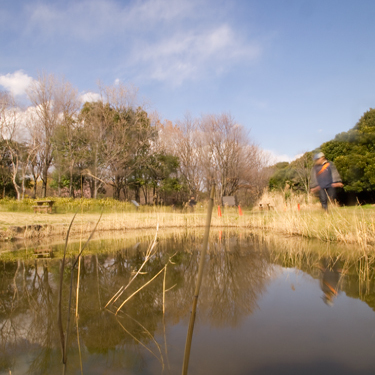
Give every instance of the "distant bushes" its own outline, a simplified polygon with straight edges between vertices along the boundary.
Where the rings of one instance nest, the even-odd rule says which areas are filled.
[[[120,211],[121,212],[132,212],[136,211],[136,207],[130,202],[119,201],[111,198],[95,199],[82,198],[80,199],[51,197],[44,200],[54,200],[53,211],[59,213],[66,213],[78,211],[81,212],[99,212],[103,209],[104,212]],[[26,198],[19,201],[15,199],[6,197],[6,198],[0,200],[0,211],[17,212],[33,212],[33,207],[42,199],[34,199]],[[139,210],[144,210],[144,207],[140,207]]]

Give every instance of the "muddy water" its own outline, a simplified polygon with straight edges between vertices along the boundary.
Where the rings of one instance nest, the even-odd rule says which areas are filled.
[[[194,330],[189,365],[190,374],[375,374],[375,299],[372,254],[362,254],[354,249],[332,247],[320,243],[258,236],[251,233],[214,232],[211,237]],[[78,312],[80,317],[75,319],[76,303],[76,269],[75,274],[67,358],[66,374],[181,374],[185,343],[202,241],[202,232],[161,235],[152,257],[144,266],[141,273],[115,302],[104,308],[113,295],[131,280],[142,264],[151,238],[97,240],[92,242],[81,262]],[[61,343],[57,324],[61,245],[50,246],[56,258],[35,258],[31,250],[20,250],[17,257],[0,260],[0,374],[56,374],[62,372]],[[62,318],[64,330],[66,326],[69,293],[71,257],[63,274]],[[120,304],[156,275],[166,264],[165,296],[163,300],[164,271],[132,298],[115,314]],[[70,253],[74,254],[79,244],[71,244]]]

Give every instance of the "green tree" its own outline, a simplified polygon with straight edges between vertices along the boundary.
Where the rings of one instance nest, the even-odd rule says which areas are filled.
[[[129,179],[132,180],[132,187],[136,193],[136,200],[139,201],[139,188],[144,185],[144,166],[148,164],[152,155],[151,143],[158,134],[151,125],[151,121],[146,111],[139,107],[135,109],[131,108],[116,111],[112,132],[114,137],[112,150],[117,143],[118,151],[116,157],[111,159],[110,168],[110,184],[114,187],[115,198],[119,199],[121,190],[124,192],[125,198],[127,198],[127,190],[129,183]]]
[[[86,167],[86,171],[87,180],[89,184],[91,193],[91,197],[96,198],[99,189],[103,184],[104,175],[103,174],[106,168],[105,151],[107,134],[111,121],[113,121],[113,115],[109,104],[105,104],[101,101],[96,102],[86,102],[83,106],[80,113],[79,120],[82,125],[82,134],[84,146],[84,163]]]
[[[9,150],[5,141],[1,139],[0,144],[0,187],[2,198],[4,198],[7,194],[12,196],[16,195],[14,187],[12,181],[12,165],[11,156]]]
[[[269,189],[272,190],[284,190],[287,183],[288,185],[292,179],[294,174],[288,162],[280,162],[273,165],[275,166],[270,167],[273,171],[271,177],[269,181]]]
[[[62,124],[58,126],[53,137],[54,149],[53,153],[55,170],[52,175],[53,181],[50,186],[57,188],[60,196],[60,188],[68,188],[70,198],[75,196],[75,191],[81,188],[83,176],[81,171],[88,167],[85,163],[87,154],[86,146],[87,142],[87,138],[80,123],[74,118],[68,118]]]
[[[347,132],[340,133],[331,141],[322,144],[321,149],[329,160],[334,162],[340,174],[344,184],[345,191],[357,193],[375,191],[375,109],[371,109],[363,115],[355,126]]]
[[[150,156],[150,148],[152,140],[157,136],[156,130],[152,127],[150,118],[145,110],[141,106],[133,107],[129,102],[124,86],[104,88],[103,100],[84,104],[80,116],[80,121],[84,130],[86,142],[86,151],[85,156],[86,166],[86,175],[90,185],[92,196],[96,197],[97,192],[101,185],[108,184],[113,187],[114,198],[119,199],[122,190],[127,200],[128,179],[133,175],[134,183],[138,178],[138,171]]]
[[[164,194],[164,201],[167,196],[179,191],[184,187],[180,180],[177,176],[178,175],[179,161],[178,157],[162,152],[152,156],[150,163],[147,165],[148,187],[149,185],[152,189],[154,199],[158,202],[160,198],[161,194]]]

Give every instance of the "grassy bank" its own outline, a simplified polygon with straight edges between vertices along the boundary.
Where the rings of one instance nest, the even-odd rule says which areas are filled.
[[[6,198],[0,200],[0,210],[3,212],[12,212],[33,213],[34,211],[33,206],[37,205],[37,200],[50,200],[54,201],[53,212],[60,214],[73,213],[78,210],[84,213],[95,213],[103,211],[107,213],[116,212],[149,212],[153,210],[153,206],[140,206],[138,210],[132,202],[126,202],[115,200],[110,198],[98,199],[93,199],[81,198],[81,199],[49,197],[44,199],[32,199],[28,198],[18,201],[14,199]],[[171,208],[165,207],[164,210],[171,210]]]
[[[223,210],[221,218],[218,214],[217,208],[213,208],[212,227],[245,228],[254,228],[290,236],[301,236],[307,238],[315,238],[328,242],[338,242],[356,244],[363,248],[375,245],[375,208],[371,206],[361,207],[338,207],[332,206],[328,215],[315,204],[306,205],[301,203],[298,210],[298,203],[294,202],[279,205],[272,202],[272,210],[261,211],[257,208],[252,210],[242,209],[243,215],[239,216],[238,209],[232,208]],[[73,215],[72,208],[79,210],[72,229],[72,234],[91,232],[99,216],[99,205],[90,207],[86,202],[86,208],[78,206],[78,200],[65,209],[69,212],[57,212],[53,214],[34,213],[26,210],[10,211],[0,204],[0,227],[2,239],[43,237],[53,235],[65,235]],[[138,229],[154,229],[158,223],[162,229],[173,228],[179,229],[186,228],[197,228],[204,227],[206,216],[204,204],[198,206],[195,212],[174,211],[169,207],[143,207],[138,211],[127,203],[118,202],[119,206],[107,205],[97,229],[99,232],[112,230],[119,231],[126,231]]]

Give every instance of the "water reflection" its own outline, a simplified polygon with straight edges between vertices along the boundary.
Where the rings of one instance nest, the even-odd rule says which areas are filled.
[[[335,298],[338,294],[340,286],[340,282],[343,280],[342,275],[342,269],[339,265],[337,261],[333,262],[330,260],[324,258],[320,260],[319,268],[321,272],[320,279],[320,285],[324,295],[322,297],[323,300],[327,305],[332,306]]]
[[[337,304],[342,311],[347,296],[363,301],[374,310],[375,306],[373,259],[370,253],[356,257],[351,253],[340,253],[321,244],[291,241],[245,233],[241,235],[224,231],[212,234],[207,255],[205,273],[199,298],[196,333],[193,340],[191,373],[247,373],[247,369],[252,366],[255,373],[278,373],[266,359],[274,355],[274,351],[293,350],[295,337],[289,337],[290,343],[285,342],[285,336],[293,334],[282,327],[288,327],[298,333],[302,307],[309,304],[309,309],[323,315],[319,305],[325,307],[321,299],[332,306],[331,314],[338,314]],[[77,374],[82,372],[87,374],[116,373],[142,374],[155,373],[180,373],[186,332],[199,261],[203,233],[198,232],[183,233],[159,240],[155,254],[144,266],[144,273],[138,276],[127,290],[125,298],[137,290],[161,270],[174,253],[173,263],[168,266],[166,276],[165,316],[163,318],[163,276],[159,277],[134,296],[117,315],[103,308],[117,290],[129,281],[144,261],[148,243],[139,238],[130,245],[118,239],[107,242],[101,240],[91,244],[90,254],[82,257],[79,298],[79,317],[69,336],[67,373]],[[56,259],[19,259],[12,261],[0,261],[0,374],[16,373],[48,374],[61,372],[61,355],[57,325],[57,303],[59,275],[59,248],[55,248]],[[242,372],[237,372],[221,361],[220,352],[224,359],[236,345],[236,369],[242,366]],[[64,297],[68,296],[70,271],[68,266],[64,274]],[[202,356],[218,358],[217,363],[208,368],[210,361],[199,366]],[[306,278],[302,280],[286,270],[299,269]],[[315,333],[302,328],[305,335],[320,333],[318,324],[310,327]],[[254,354],[261,347],[265,355],[249,356],[249,349],[253,347]],[[69,301],[63,298],[63,308],[65,317]],[[286,282],[292,283],[294,289],[283,289]],[[300,306],[291,308],[298,295]],[[363,363],[375,365],[374,360],[364,359]],[[351,327],[363,323],[350,320]],[[336,338],[329,336],[328,340],[334,345]],[[350,323],[345,321],[340,330]],[[375,325],[369,329],[375,332]]]

